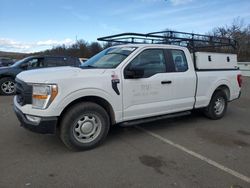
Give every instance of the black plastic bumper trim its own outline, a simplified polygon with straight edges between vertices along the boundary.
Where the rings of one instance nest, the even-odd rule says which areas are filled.
[[[59,119],[56,117],[41,117],[40,116],[41,120],[38,124],[30,121],[26,118],[24,113],[23,113],[18,109],[14,105],[14,110],[16,114],[16,115],[20,122],[22,127],[23,127],[33,132],[44,134],[55,134],[56,132],[57,120]]]

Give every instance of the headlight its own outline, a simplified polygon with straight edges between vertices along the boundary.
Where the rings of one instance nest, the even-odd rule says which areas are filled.
[[[32,102],[32,107],[35,108],[41,109],[45,109],[50,105],[57,95],[58,93],[58,89],[57,85],[53,84],[35,84],[33,85]]]

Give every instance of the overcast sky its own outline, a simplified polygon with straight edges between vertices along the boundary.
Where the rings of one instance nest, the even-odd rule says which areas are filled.
[[[201,34],[206,32],[217,26],[221,26],[230,25],[235,18],[239,17],[245,20],[245,24],[250,24],[250,0],[73,0],[0,0],[0,51],[31,52],[47,49],[60,44],[71,45],[76,39],[83,39],[89,42],[96,41],[97,37],[124,32],[140,32],[145,33],[163,30],[167,28],[172,30],[192,32]]]

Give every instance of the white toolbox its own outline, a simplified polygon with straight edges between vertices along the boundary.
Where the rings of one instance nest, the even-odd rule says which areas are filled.
[[[196,67],[199,69],[232,69],[237,68],[237,55],[235,54],[220,53],[210,52],[195,52],[196,63]]]

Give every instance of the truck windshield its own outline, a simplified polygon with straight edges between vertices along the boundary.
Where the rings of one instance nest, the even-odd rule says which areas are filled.
[[[31,57],[27,57],[25,58],[20,60],[16,62],[12,65],[11,66],[11,67],[15,67],[19,66],[30,59],[31,59]]]
[[[137,48],[133,47],[112,47],[107,49],[106,49],[94,56],[81,65],[81,68],[115,68],[127,57]]]

